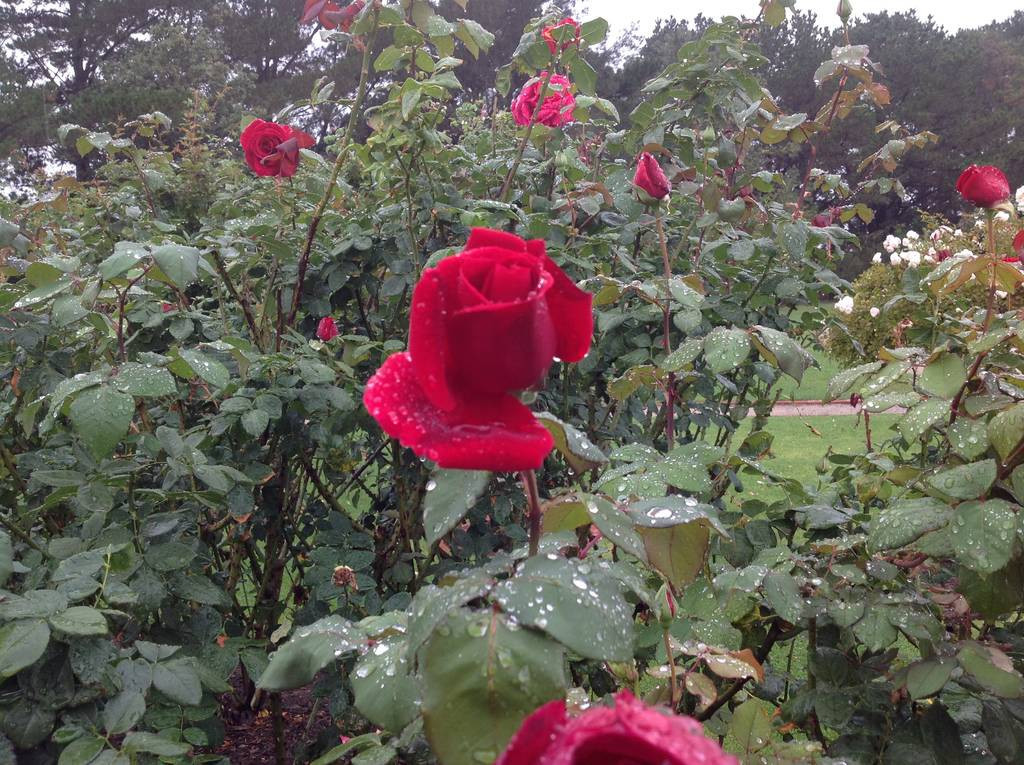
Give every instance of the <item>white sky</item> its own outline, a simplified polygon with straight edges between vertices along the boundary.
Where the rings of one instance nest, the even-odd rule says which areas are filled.
[[[590,12],[582,18],[602,16],[610,23],[612,38],[635,22],[641,32],[651,30],[656,19],[673,15],[679,18],[691,19],[699,13],[715,18],[725,15],[755,16],[759,7],[758,0],[632,0],[586,0]],[[886,0],[851,0],[855,15],[886,10],[894,12],[916,9],[919,17],[933,16],[937,23],[952,31],[984,25],[992,21],[1004,21],[1016,10],[1024,7],[1020,0]],[[839,0],[797,0],[795,8],[801,11],[813,10],[821,23],[833,26],[839,24],[835,12]]]

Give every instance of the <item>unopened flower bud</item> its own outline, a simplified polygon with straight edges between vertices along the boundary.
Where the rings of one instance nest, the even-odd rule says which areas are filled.
[[[853,10],[850,0],[839,0],[839,3],[837,7],[837,14],[845,26],[852,14]]]
[[[655,613],[662,628],[666,630],[670,628],[676,613],[676,606],[674,598],[666,583],[659,590],[655,598]]]

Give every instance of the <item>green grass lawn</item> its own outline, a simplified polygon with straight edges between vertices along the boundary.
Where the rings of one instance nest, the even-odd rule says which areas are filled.
[[[804,483],[812,483],[817,480],[816,466],[831,447],[833,452],[853,454],[866,452],[863,419],[852,415],[834,416],[774,416],[768,421],[767,430],[775,436],[770,457],[764,461],[765,466],[777,473]],[[745,475],[742,497],[773,501],[783,496],[782,490],[773,486],[766,480]],[[892,434],[890,430],[902,415],[885,414],[871,416],[872,437],[876,445],[888,439]],[[750,420],[742,425],[734,440],[738,444],[749,432]]]
[[[817,360],[820,367],[812,367],[806,371],[800,384],[788,376],[783,377],[779,384],[781,392],[780,400],[821,400],[825,398],[827,384],[830,379],[841,371],[843,367],[822,350],[812,348],[811,353]]]

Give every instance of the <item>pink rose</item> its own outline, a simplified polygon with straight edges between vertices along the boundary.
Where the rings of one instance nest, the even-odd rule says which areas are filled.
[[[537,115],[536,122],[551,127],[559,127],[572,121],[575,100],[571,92],[571,82],[562,75],[555,74],[551,76],[546,95]],[[525,126],[530,124],[538,102],[541,87],[547,76],[547,72],[541,72],[538,77],[531,79],[523,88],[513,101],[511,110],[516,123]]]
[[[706,737],[700,724],[691,718],[663,713],[640,702],[627,690],[616,694],[614,707],[594,706],[576,718],[567,717],[564,700],[553,701],[540,707],[527,718],[495,765],[610,765],[615,762],[633,765],[738,765],[738,760],[724,752],[716,742]]]

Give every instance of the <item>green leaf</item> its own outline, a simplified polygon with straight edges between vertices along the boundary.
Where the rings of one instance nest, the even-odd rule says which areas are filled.
[[[95,760],[95,759],[105,747],[106,743],[104,739],[93,736],[84,736],[72,741],[61,753],[56,765],[87,765]]]
[[[401,111],[402,119],[407,121],[411,115],[413,110],[420,100],[423,92],[420,83],[414,79],[410,78],[403,83],[401,90]]]
[[[46,622],[41,619],[25,619],[11,622],[0,628],[0,679],[5,679],[12,676],[24,668],[31,665],[42,656],[49,642],[50,630]]]
[[[241,420],[242,425],[247,434],[255,438],[261,436],[266,429],[270,421],[270,417],[266,412],[259,409],[250,409],[242,415]]]
[[[542,525],[543,533],[547,534],[562,531],[571,531],[581,526],[589,525],[591,521],[585,503],[573,495],[564,495],[544,504]]]
[[[745,331],[738,329],[729,329],[721,327],[716,327],[704,339],[704,354],[708,367],[712,373],[719,374],[732,370],[741,364],[748,357],[750,350],[750,339]]]
[[[16,309],[24,309],[44,302],[70,288],[74,282],[69,278],[65,277],[49,284],[36,288],[16,301],[13,307]]]
[[[485,471],[472,471],[437,468],[428,483],[423,503],[423,523],[428,544],[432,545],[452,530],[473,506],[487,487],[491,475]]]
[[[997,466],[994,459],[990,459],[979,462],[970,463],[939,472],[928,479],[929,485],[946,495],[959,499],[976,499],[986,494],[996,480],[997,472]]]
[[[420,668],[423,684],[423,706],[424,731],[437,758],[446,765],[476,765],[493,762],[501,753],[526,716],[546,702],[562,697],[565,692],[564,652],[558,644],[534,631],[510,625],[501,614],[492,611],[472,612],[461,610],[451,614],[433,634],[420,653]]]
[[[134,399],[130,396],[106,385],[82,392],[76,396],[69,410],[69,418],[75,430],[96,458],[102,458],[111,454],[129,429],[135,410]]]
[[[594,69],[586,60],[581,57],[576,57],[571,61],[570,66],[572,74],[572,80],[580,92],[589,95],[595,95],[597,88],[597,82],[598,78],[597,73]]]
[[[585,434],[551,414],[546,412],[536,413],[536,417],[549,431],[555,440],[555,447],[563,456],[577,474],[582,474],[608,461],[605,455],[595,446],[590,442]]]
[[[885,365],[880,360],[848,369],[834,376],[828,383],[825,401],[832,401],[838,398],[847,396],[851,393],[857,391],[864,382],[873,374],[881,369]]]
[[[651,566],[663,574],[674,587],[681,588],[694,580],[706,561],[710,539],[710,527],[706,519],[665,527],[641,527],[637,530],[643,542],[647,560]]]
[[[85,606],[73,606],[62,612],[49,617],[49,623],[55,630],[68,635],[82,636],[95,635],[105,635],[109,631],[105,616],[99,610]]]
[[[933,398],[912,406],[900,421],[898,425],[901,434],[908,442],[912,442],[921,437],[931,428],[944,423],[949,419],[950,404],[946,399]],[[865,401],[865,408],[869,411],[878,411],[886,405],[878,399],[872,397]],[[898,392],[893,393],[898,396]]]
[[[126,394],[143,397],[151,397],[171,395],[176,394],[177,390],[173,377],[167,369],[138,363],[127,363],[119,368],[117,375],[113,381],[114,386]]]
[[[914,542],[927,533],[946,527],[952,519],[954,512],[951,506],[931,497],[899,501],[888,507],[882,509],[870,529],[868,537],[868,549],[873,552],[902,548]]]
[[[297,630],[288,642],[271,655],[269,664],[259,679],[258,686],[273,691],[296,688],[311,682],[316,673],[331,662],[357,650],[365,643],[366,636],[359,628],[341,617],[332,615]]]
[[[136,725],[145,713],[146,709],[145,696],[136,689],[126,688],[107,702],[103,709],[103,726],[109,735],[116,735],[126,732]]]
[[[777,571],[770,571],[763,581],[763,590],[766,599],[779,616],[791,624],[798,624],[803,616],[803,599],[795,579],[789,574]]]
[[[152,678],[153,686],[162,693],[177,702],[186,705],[196,705],[201,701],[202,691],[200,680],[192,659],[182,658],[154,664]]]
[[[148,732],[137,731],[128,734],[122,744],[122,749],[131,752],[144,752],[163,757],[174,757],[186,755],[190,748],[187,744],[171,741],[161,736]]]
[[[1010,560],[1016,541],[1017,516],[1013,505],[1003,500],[991,499],[987,501],[976,501],[964,502],[957,506],[954,518],[950,526],[953,544],[957,559],[964,566],[982,574],[989,574],[1003,568]]]
[[[1005,462],[1009,456],[1024,439],[1024,403],[1019,403],[1001,412],[991,419],[988,426],[988,434],[990,442],[995,448],[1001,459]]]
[[[891,622],[888,615],[888,609],[868,604],[865,608],[864,616],[853,626],[854,634],[865,646],[869,651],[876,652],[880,651],[891,645],[897,640],[898,634]]]
[[[230,381],[230,374],[224,365],[195,349],[189,349],[180,352],[180,356],[195,374],[218,389],[227,385]]]
[[[0,621],[6,621],[25,618],[43,619],[67,608],[68,600],[64,595],[56,590],[32,590],[26,592],[20,597],[16,595],[6,595],[0,605]]]
[[[1024,694],[1024,677],[1013,668],[1012,661],[1002,651],[990,646],[985,646],[975,643],[965,643],[956,657],[961,665],[985,689],[1002,698],[1021,698]]]
[[[409,622],[407,632],[409,654],[415,654],[439,624],[447,618],[448,614],[469,602],[485,595],[493,586],[492,577],[480,569],[471,569],[447,586],[426,585],[417,592],[409,608]]]
[[[172,541],[151,546],[145,553],[146,562],[154,569],[161,572],[168,572],[183,568],[189,564],[195,557],[196,553],[193,547],[177,541]]]
[[[608,33],[609,25],[605,18],[598,17],[589,20],[581,24],[580,29],[581,39],[591,46],[596,45],[604,41]]]
[[[166,244],[153,248],[152,257],[161,270],[178,288],[183,289],[198,278],[199,250],[193,247],[176,244]]]
[[[147,256],[148,252],[144,245],[135,242],[121,241],[115,244],[114,252],[99,264],[98,271],[102,278],[109,281],[121,275],[138,264],[141,259]]]
[[[989,449],[989,441],[987,431],[987,423],[983,420],[974,420],[964,417],[960,417],[946,430],[952,448],[957,455],[966,460],[972,460],[984,454]]]
[[[354,694],[355,706],[375,725],[395,733],[400,732],[419,715],[420,694],[418,684],[411,673],[407,653],[407,640],[403,637],[390,636],[378,641],[358,659],[349,677]]]
[[[588,512],[593,522],[608,540],[626,552],[646,562],[647,556],[643,541],[634,526],[632,517],[616,505],[600,496],[585,496],[584,498]]]
[[[809,238],[807,224],[794,222],[783,224],[779,230],[779,238],[782,245],[786,252],[794,259],[803,259]]]
[[[733,713],[726,735],[725,745],[727,750],[741,755],[745,758],[753,756],[767,745],[771,738],[772,729],[769,715],[765,707],[765,702],[755,699],[750,699],[737,707]]]
[[[602,569],[585,562],[550,555],[528,558],[513,577],[501,583],[493,593],[502,609],[519,623],[542,630],[574,652],[585,658],[607,661],[629,661],[633,655],[633,628],[632,609],[624,599],[618,582],[604,574]]]
[[[911,664],[907,671],[906,686],[911,699],[916,700],[937,694],[944,687],[957,663],[950,659],[931,659]]]
[[[799,382],[807,369],[813,366],[818,366],[817,359],[795,341],[784,333],[771,328],[757,325],[753,327],[754,333],[752,339],[759,352],[763,358],[786,374]]]
[[[946,352],[941,354],[926,365],[921,375],[919,383],[921,388],[934,395],[951,400],[957,393],[967,379],[967,371],[963,360],[956,354]]]

